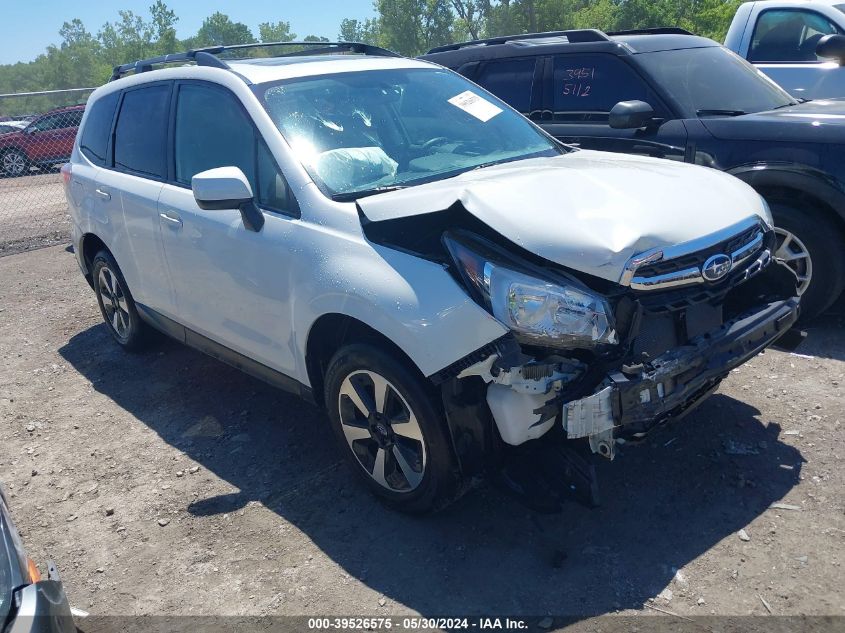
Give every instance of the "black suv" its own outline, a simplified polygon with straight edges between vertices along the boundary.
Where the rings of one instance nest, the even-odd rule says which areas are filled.
[[[753,186],[768,201],[779,229],[776,256],[787,262],[799,278],[804,319],[815,317],[832,304],[845,288],[845,100],[798,101],[745,61],[713,41],[678,29],[667,28],[606,34],[593,29],[511,36],[438,47],[421,57],[457,71],[500,97],[561,141],[588,149],[648,155],[713,167],[735,175]]]

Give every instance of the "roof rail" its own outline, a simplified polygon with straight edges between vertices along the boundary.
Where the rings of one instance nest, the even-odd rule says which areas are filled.
[[[685,29],[678,27],[656,27],[652,28],[648,28],[624,30],[609,32],[606,35],[613,36],[636,35],[656,35],[663,34],[686,35],[694,35],[693,33]]]
[[[432,48],[427,54],[457,50],[468,47],[496,45],[514,41],[551,38],[556,37],[566,37],[569,42],[574,43],[595,42],[610,41],[609,37],[601,31],[594,29],[574,29],[563,31],[553,31],[540,33],[520,34],[475,40]]]
[[[302,50],[298,50],[276,56],[293,56],[330,54],[340,52],[348,52],[366,55],[393,57],[401,57],[397,53],[383,48],[367,44],[354,42],[277,42],[230,45],[222,45],[189,50],[185,52],[169,54],[148,59],[140,60],[114,67],[110,81],[114,81],[131,72],[138,73],[151,71],[153,66],[173,63],[194,61],[198,65],[228,69],[229,65],[223,60],[216,56],[221,53],[254,48],[279,47],[312,47]]]

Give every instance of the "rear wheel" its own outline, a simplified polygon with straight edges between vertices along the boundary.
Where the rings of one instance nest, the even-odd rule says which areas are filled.
[[[827,217],[818,212],[810,213],[791,200],[775,199],[769,201],[776,227],[777,242],[774,256],[795,274],[801,300],[802,322],[806,322],[818,316],[833,304],[845,288],[845,237],[842,230]]]
[[[396,360],[375,346],[358,344],[342,348],[331,360],[326,376],[326,402],[333,429],[343,452],[351,466],[369,489],[392,507],[406,512],[421,513],[441,508],[454,498],[459,482],[441,406],[417,371]]]
[[[29,170],[30,163],[26,155],[20,149],[10,149],[3,154],[0,163],[0,169],[5,176],[10,177],[18,177],[26,174]]]
[[[141,320],[134,301],[123,276],[113,256],[107,251],[103,250],[96,255],[92,263],[92,277],[99,306],[105,322],[113,338],[126,350],[135,351],[142,349],[148,341],[148,328]]]

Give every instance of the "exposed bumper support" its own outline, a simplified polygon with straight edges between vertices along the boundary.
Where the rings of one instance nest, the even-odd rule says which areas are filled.
[[[588,397],[562,404],[562,424],[569,438],[589,437],[592,450],[612,459],[614,438],[644,432],[669,417],[676,417],[688,411],[712,391],[725,375],[770,345],[788,331],[798,319],[798,297],[773,302],[729,322],[717,329],[692,339],[688,344],[670,351],[649,362],[637,374],[614,372],[608,375],[600,390]]]

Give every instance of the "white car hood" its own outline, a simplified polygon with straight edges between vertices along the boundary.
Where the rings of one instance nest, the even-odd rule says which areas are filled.
[[[547,260],[618,283],[629,258],[652,248],[674,245],[702,237],[757,215],[770,224],[769,213],[759,195],[748,185],[717,170],[659,159],[582,150],[555,157],[524,160],[472,171],[453,178],[359,199],[358,204],[367,221],[377,222],[445,210],[458,202],[470,213],[509,240]]]

